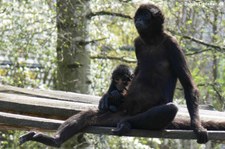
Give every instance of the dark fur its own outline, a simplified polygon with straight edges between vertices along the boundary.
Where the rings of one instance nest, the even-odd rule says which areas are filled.
[[[128,81],[129,83],[132,79],[132,73],[131,69],[126,65],[122,64],[118,66],[113,70],[111,77],[111,81],[110,86],[106,94],[112,92],[114,90],[118,90],[118,88],[116,88],[116,84],[115,80],[118,79],[125,79],[127,81],[125,85],[124,83],[124,87],[126,87],[128,85]]]
[[[132,79],[132,72],[130,68],[126,65],[120,65],[116,67],[112,73],[111,81],[110,86],[108,90],[102,97],[99,102],[99,104],[98,108],[100,113],[106,112],[109,111],[113,112],[117,112],[119,107],[124,101],[124,97],[127,93],[127,90],[130,83]]]
[[[121,135],[127,132],[131,128],[136,128],[159,130],[166,128],[177,129],[194,129],[199,143],[204,143],[208,140],[206,131],[204,127],[212,130],[219,129],[225,130],[225,122],[218,123],[206,121],[201,123],[199,117],[199,113],[198,104],[199,94],[198,90],[194,84],[183,53],[177,42],[174,38],[163,31],[163,27],[164,17],[161,11],[157,6],[150,4],[140,6],[135,15],[135,24],[140,36],[135,41],[136,54],[138,62],[134,77],[127,94],[118,112],[114,113],[110,112],[100,113],[97,111],[90,111],[82,112],[68,119],[59,129],[54,137],[50,137],[43,134],[39,135],[35,135],[38,133],[31,132],[21,137],[20,138],[20,144],[30,140],[40,142],[52,146],[59,146],[73,135],[90,125],[103,126],[116,126],[118,127],[114,130],[115,134]],[[180,81],[184,89],[185,97],[189,113],[190,113],[191,121],[180,118],[173,121],[178,109],[172,102],[177,79]],[[141,22],[137,22],[138,19]]]

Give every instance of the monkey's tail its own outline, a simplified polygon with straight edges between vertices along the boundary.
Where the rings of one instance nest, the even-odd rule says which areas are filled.
[[[91,125],[92,125],[95,120],[97,115],[98,115],[98,110],[89,110],[87,111],[82,111],[77,114],[74,115],[68,118],[58,129],[58,130],[62,130],[64,126],[68,127],[68,125],[71,125],[71,132],[72,130],[75,134],[81,131],[87,127]]]
[[[225,121],[218,121],[206,120],[202,120],[201,122],[202,126],[208,130],[225,130]],[[190,120],[188,119],[176,119],[170,124],[169,124],[167,128],[170,129],[177,129],[190,130],[192,129],[190,124]]]
[[[202,126],[208,130],[225,130],[225,121],[202,121]]]

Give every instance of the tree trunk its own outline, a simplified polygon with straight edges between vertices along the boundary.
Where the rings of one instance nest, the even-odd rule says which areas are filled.
[[[57,0],[57,27],[58,31],[57,48],[57,56],[58,64],[57,79],[56,88],[59,90],[76,92],[81,93],[89,93],[90,82],[89,78],[90,72],[90,53],[86,47],[85,39],[87,38],[87,34],[86,27],[87,23],[86,14],[89,10],[89,6],[87,0],[80,1],[78,0]]]

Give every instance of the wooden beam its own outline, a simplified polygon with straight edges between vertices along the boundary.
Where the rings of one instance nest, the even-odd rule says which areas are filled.
[[[161,138],[178,139],[196,139],[196,137],[193,131],[191,130],[171,130],[155,131],[149,130],[133,129],[132,131],[122,136],[140,137],[157,138]],[[88,133],[99,134],[103,134],[112,135],[114,134],[110,131],[114,128],[110,127],[99,127],[91,126],[84,130],[84,132]],[[225,131],[208,131],[208,136],[209,140],[224,140],[225,136]]]
[[[208,121],[212,120],[214,121],[221,122],[225,122],[225,112],[216,111],[208,110],[204,110],[200,109],[199,111],[201,120]],[[179,107],[179,110],[175,118],[175,119],[178,118],[182,117],[182,118],[186,119],[190,119],[190,118],[187,108],[181,107]]]
[[[26,114],[26,113],[31,114],[36,114],[40,116],[54,116],[54,118],[61,117],[68,117],[75,114],[80,111],[91,109],[96,109],[99,101],[100,97],[96,96],[87,95],[68,92],[56,91],[47,90],[31,89],[25,89],[16,87],[0,85],[0,111],[7,111]],[[200,114],[202,118],[224,120],[225,122],[225,112],[212,111],[208,110],[200,110]],[[177,117],[183,116],[181,117],[190,118],[186,107],[179,107],[179,112]]]
[[[5,85],[1,85],[0,83],[0,92],[5,93],[9,93],[17,95],[24,95],[32,97],[37,97],[41,98],[58,100],[63,101],[67,101],[84,103],[91,104],[98,104],[99,98],[100,97],[88,95],[76,93],[61,91],[49,90],[33,89],[29,89],[16,87]]]
[[[62,117],[66,118],[77,113],[77,112],[86,110],[91,109],[96,109],[100,97],[59,91],[50,91],[31,89],[24,89],[15,87],[7,86],[0,85],[0,129],[11,129],[13,128],[25,130],[37,129],[43,131],[52,131],[57,129],[59,125],[63,123]],[[153,131],[145,130],[132,130],[127,136],[162,138],[183,139],[195,139],[195,135],[192,131],[180,130]],[[212,111],[206,110],[200,110],[201,119],[206,121],[210,120],[221,121],[225,121],[225,112]],[[113,128],[101,127],[96,127],[92,126],[83,131],[89,133],[104,134],[113,135],[110,130]],[[209,140],[224,140],[225,136],[225,131],[209,131]],[[189,118],[188,110],[184,107],[180,107],[177,115],[175,119],[180,117],[185,118]]]
[[[33,97],[24,95],[16,94],[4,93],[0,93],[0,107],[1,111],[7,111],[19,113],[26,113],[42,115],[52,116],[67,117],[71,116],[80,111],[86,110],[89,109],[96,109],[96,105],[78,102],[64,101],[57,100],[53,99],[49,99],[37,97]]]
[[[16,114],[10,114],[8,113],[0,112],[0,129],[12,129],[29,130],[50,131],[56,130],[63,121],[50,119],[27,116]],[[137,137],[141,137],[160,138],[181,139],[196,139],[196,137],[193,132],[192,130],[165,130],[161,131],[143,130],[139,130],[135,129],[128,133],[123,136]],[[114,128],[110,127],[102,127],[90,126],[83,131],[83,133],[103,134],[108,135],[115,135],[110,131]],[[225,136],[225,131],[208,131],[209,139],[210,140],[224,140]],[[4,123],[8,125],[3,125]]]
[[[38,117],[29,116],[17,114],[6,113],[4,112],[0,112],[0,122],[1,126],[4,126],[4,124],[8,127],[19,127],[21,129],[28,130],[32,129],[49,130],[56,130],[58,128],[60,124],[64,122],[65,121],[60,120],[50,119]]]
[[[44,117],[52,118],[52,117],[60,119],[65,119],[70,116],[82,111],[90,109],[96,109],[100,97],[75,93],[58,91],[43,90],[33,89],[25,89],[16,87],[0,85],[0,111],[16,113],[20,113],[32,115],[36,115]]]

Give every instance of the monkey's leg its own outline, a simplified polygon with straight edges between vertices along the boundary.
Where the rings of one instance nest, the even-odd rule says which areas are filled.
[[[26,142],[29,141],[34,141],[42,143],[46,145],[52,146],[55,147],[60,147],[61,143],[60,142],[60,137],[57,135],[53,137],[40,133],[32,132],[28,132],[28,133],[20,137],[20,145],[21,145]]]
[[[42,143],[46,145],[57,147],[60,147],[62,143],[63,143],[70,138],[81,131],[83,129],[92,124],[93,119],[94,119],[97,114],[97,111],[94,111],[91,110],[87,111],[81,112],[69,118],[62,124],[61,124],[56,133],[53,137],[40,133],[30,132],[20,137],[20,144],[22,144],[28,141],[34,141]]]
[[[152,108],[145,112],[138,114],[126,119],[121,121],[118,125],[116,129],[113,130],[114,133],[118,135],[121,135],[129,131],[129,129],[133,128],[140,129],[141,129],[160,130],[165,128],[175,117],[178,110],[177,106],[172,103],[168,103],[168,104],[157,106]]]

